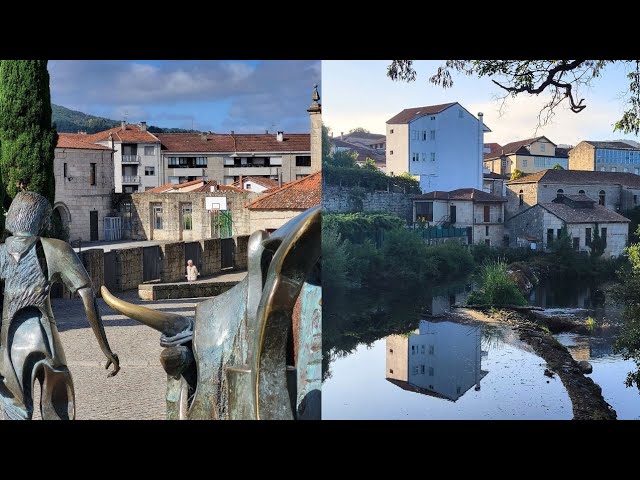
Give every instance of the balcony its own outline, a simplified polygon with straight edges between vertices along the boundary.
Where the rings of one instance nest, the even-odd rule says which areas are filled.
[[[239,176],[241,175],[246,176],[254,175],[252,176],[277,176],[282,166],[256,166],[244,165],[246,166],[234,167],[226,167],[224,170],[224,176]]]
[[[141,182],[141,177],[139,176],[122,176],[122,184],[140,184]]]
[[[503,223],[503,219],[501,215],[495,215],[491,214],[488,218],[483,215],[476,215],[475,220],[475,224],[498,224]]]
[[[137,155],[122,155],[122,163],[125,164],[139,164],[141,160],[141,157]]]

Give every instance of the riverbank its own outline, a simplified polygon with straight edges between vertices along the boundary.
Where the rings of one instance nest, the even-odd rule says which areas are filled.
[[[590,378],[585,376],[578,362],[574,360],[567,348],[560,344],[551,334],[549,328],[538,323],[534,313],[503,310],[479,310],[467,308],[456,308],[455,315],[460,317],[493,324],[498,323],[510,326],[518,335],[521,340],[532,348],[537,355],[544,359],[547,364],[545,375],[551,377],[558,375],[569,395],[573,408],[573,420],[615,420],[617,416],[616,412],[603,398],[601,388]]]

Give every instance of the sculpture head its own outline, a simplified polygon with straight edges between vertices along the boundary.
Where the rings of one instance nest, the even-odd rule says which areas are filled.
[[[7,213],[5,227],[10,232],[15,235],[21,234],[34,236],[41,235],[48,228],[52,211],[49,201],[43,196],[34,192],[24,191],[18,193],[13,200]]]

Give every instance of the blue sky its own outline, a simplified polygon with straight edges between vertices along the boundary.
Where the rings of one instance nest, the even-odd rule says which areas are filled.
[[[508,100],[501,116],[499,110],[500,102],[495,99],[502,91],[487,78],[480,79],[458,75],[454,76],[454,86],[446,90],[428,83],[428,79],[444,61],[416,61],[417,79],[414,83],[394,82],[385,75],[390,61],[322,61],[323,101],[323,121],[336,135],[356,127],[363,127],[377,133],[385,133],[385,122],[402,109],[458,101],[474,115],[483,111],[485,122],[493,131],[485,135],[485,141],[504,144],[538,135],[545,135],[557,144],[576,144],[582,140],[604,140],[625,138],[638,141],[638,137],[613,132],[613,125],[621,116],[624,106],[621,96],[629,86],[624,69],[615,65],[608,68],[605,75],[594,82],[591,87],[580,92],[580,98],[585,98],[587,108],[577,115],[561,106],[549,125],[536,130],[540,108],[548,97],[543,94],[538,97],[520,96]]]
[[[310,106],[313,84],[320,83],[320,61],[189,61],[181,60],[151,61],[86,61],[74,60],[66,61],[50,60],[49,64],[52,102],[74,110],[118,120],[126,119],[134,124],[144,120],[151,125],[223,132],[263,133],[265,129],[297,133],[309,132],[309,118],[306,109]]]

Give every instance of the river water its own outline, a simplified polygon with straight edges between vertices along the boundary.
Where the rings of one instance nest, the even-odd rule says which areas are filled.
[[[507,327],[463,321],[450,313],[450,304],[464,302],[472,287],[463,283],[423,295],[401,296],[383,304],[376,298],[352,299],[323,322],[326,331],[325,378],[323,385],[323,419],[572,419],[571,401],[558,376],[549,377],[544,374],[546,364]],[[588,360],[593,366],[591,377],[602,388],[604,398],[615,408],[619,419],[640,419],[640,395],[637,388],[624,386],[625,376],[636,366],[614,354],[615,328],[594,335],[559,334],[555,337],[567,347],[576,360]],[[600,289],[584,286],[560,289],[548,286],[538,288],[531,294],[531,304],[554,310],[559,314],[594,317],[598,324],[620,322],[620,309],[607,304]],[[407,308],[412,301],[416,309]]]

